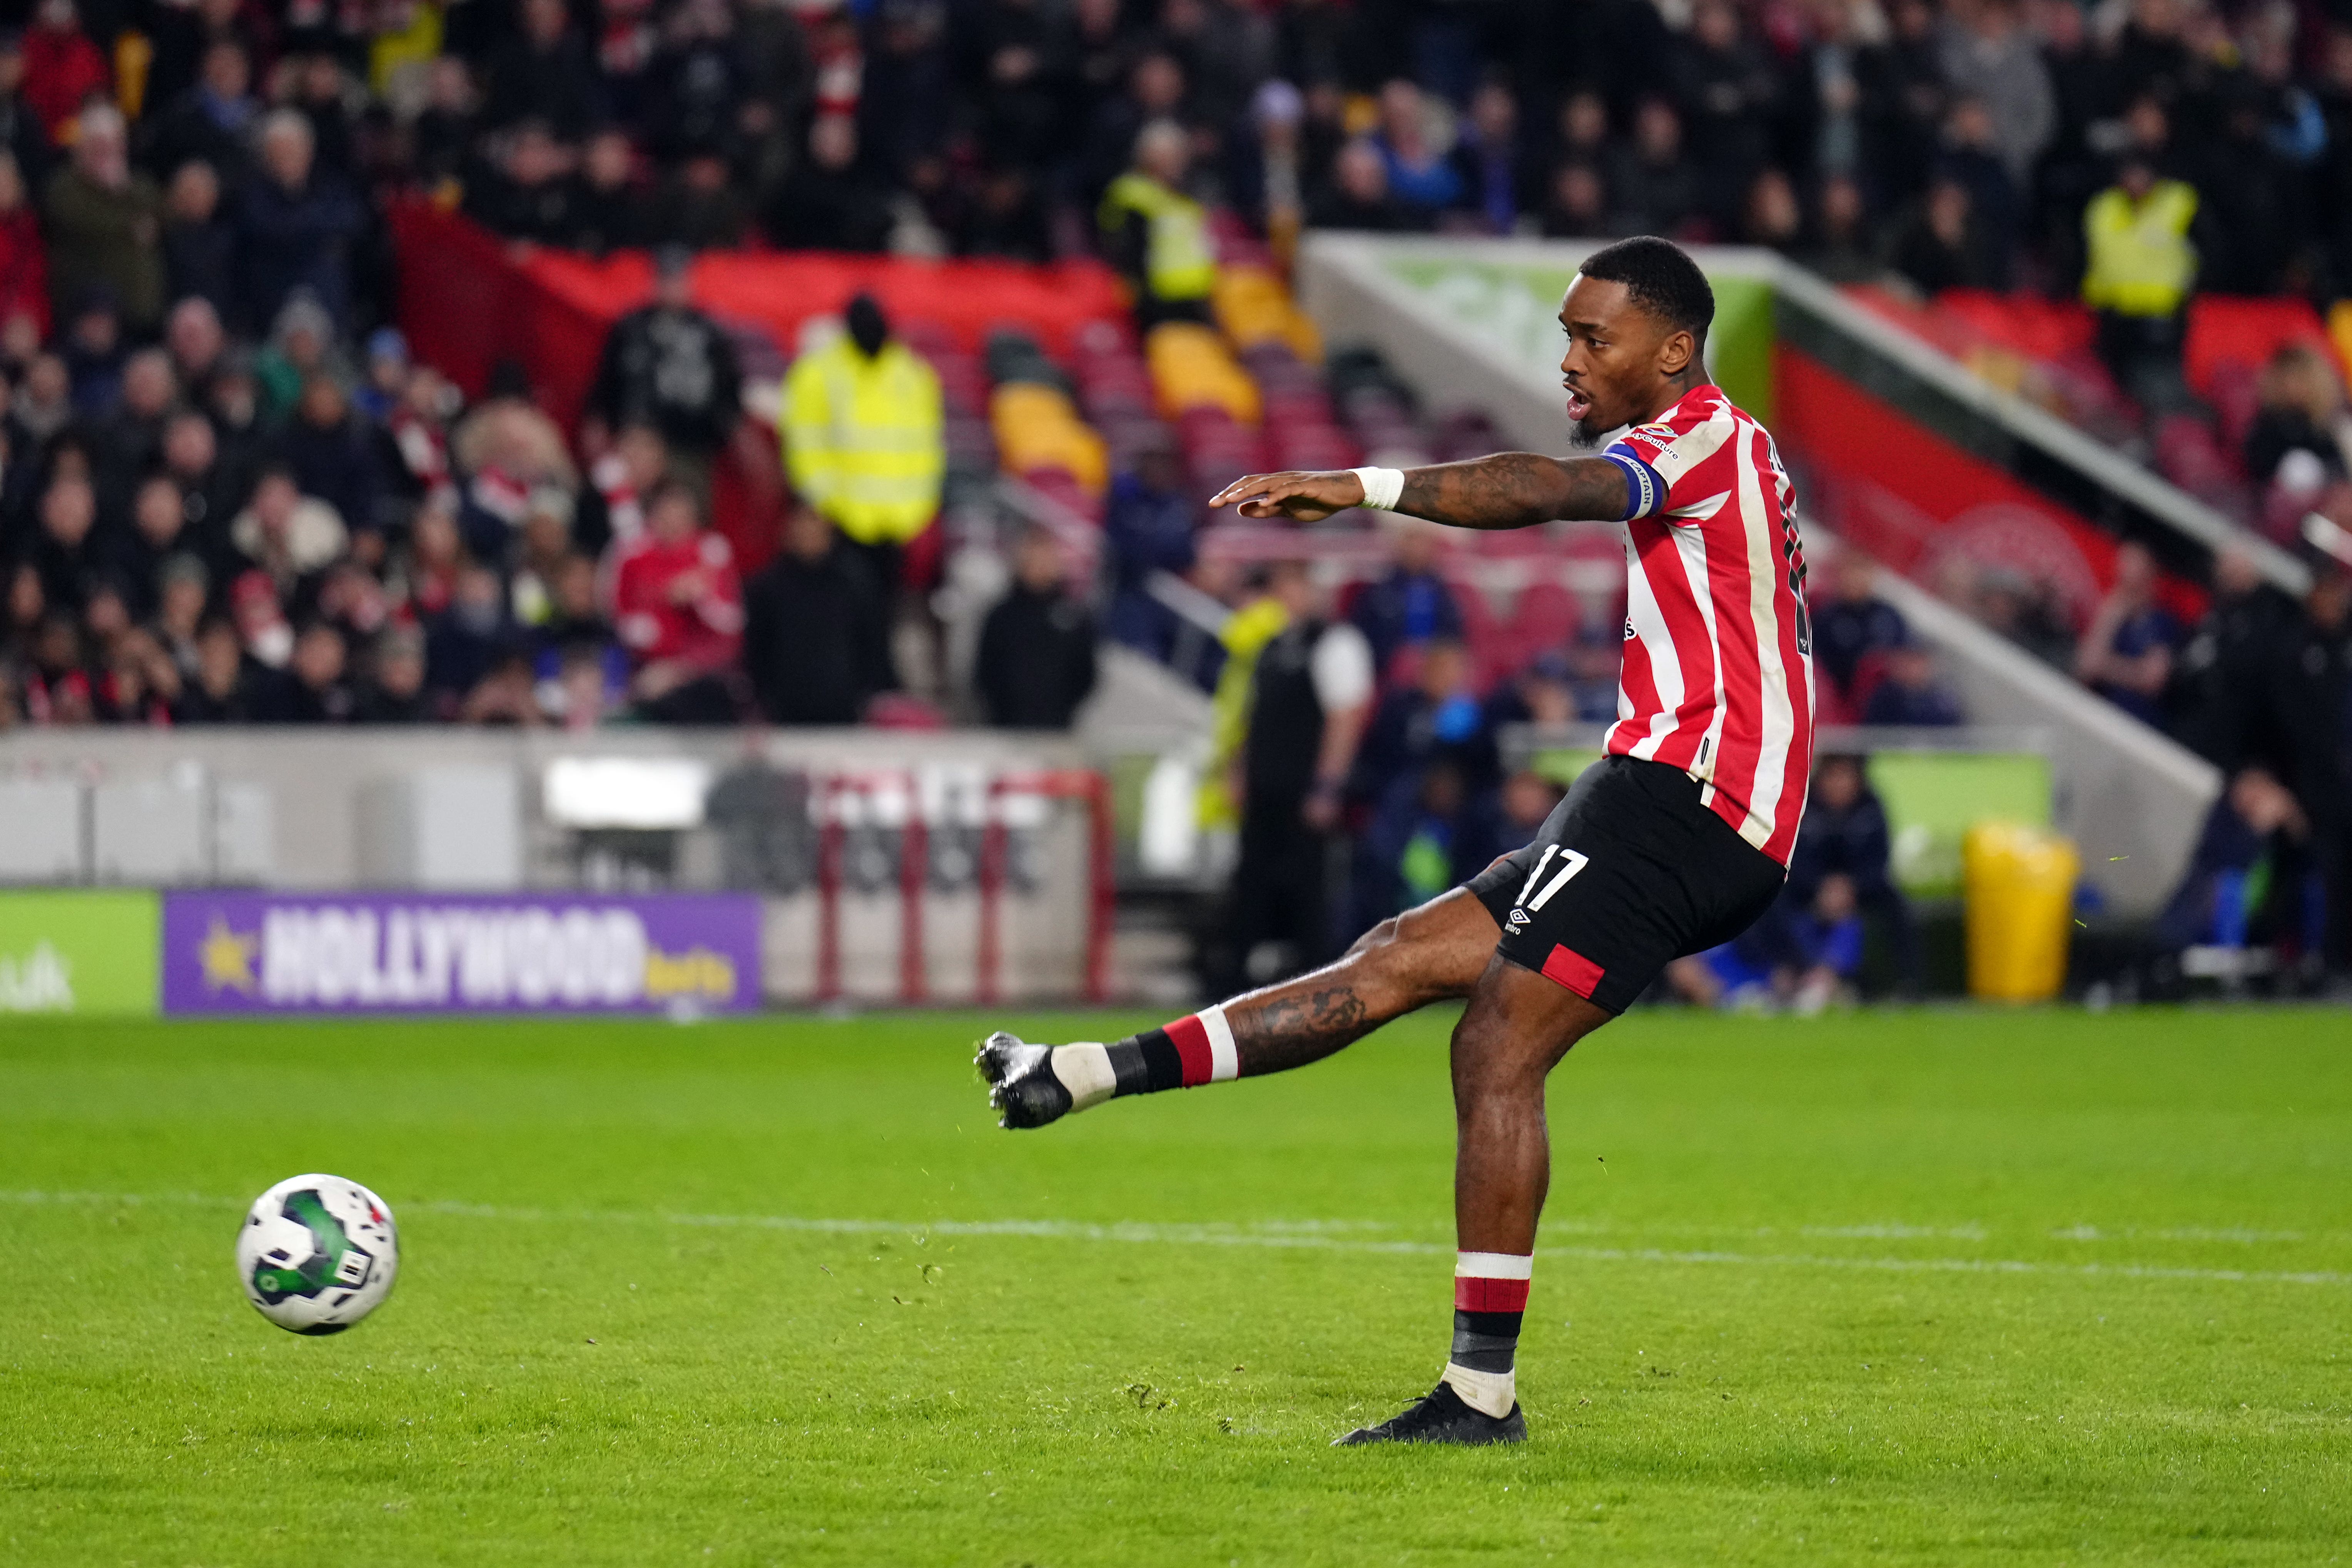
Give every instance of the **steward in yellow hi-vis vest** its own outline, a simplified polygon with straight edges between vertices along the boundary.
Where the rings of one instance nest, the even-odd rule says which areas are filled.
[[[1203,206],[1181,190],[1191,148],[1182,129],[1162,120],[1147,125],[1138,137],[1133,168],[1112,182],[1106,191],[1097,217],[1108,255],[1129,280],[1139,324],[1146,329],[1168,320],[1209,321],[1209,301],[1218,277]]]
[[[2092,309],[2133,317],[2173,317],[2183,308],[2198,270],[2198,254],[2189,234],[2198,210],[2198,193],[2183,181],[2158,178],[2143,163],[2126,166],[2117,183],[2096,195],[2085,209],[2084,223],[2087,258],[2082,298]]]
[[[922,533],[938,514],[945,463],[940,387],[933,369],[902,343],[889,338],[887,321],[869,296],[859,295],[846,311],[847,330],[838,341],[796,359],[786,377],[778,417],[790,482],[801,500],[832,521],[845,539],[867,548],[902,546]]]

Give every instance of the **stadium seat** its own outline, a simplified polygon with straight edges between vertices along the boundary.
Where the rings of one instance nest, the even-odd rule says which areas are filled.
[[[1108,482],[1108,460],[1102,437],[1080,421],[1066,392],[1027,380],[1000,384],[990,396],[990,423],[1003,468],[1025,476],[1055,469],[1066,475],[1094,501],[1088,515],[1096,515]]]
[[[1257,387],[1211,328],[1190,322],[1166,322],[1153,329],[1146,343],[1146,355],[1161,413],[1172,418],[1201,408],[1219,408],[1238,424],[1254,426],[1260,422],[1262,407]]]
[[[2314,308],[2301,298],[2250,298],[2208,295],[2191,300],[2184,355],[2184,372],[2192,390],[2210,400],[2212,378],[2218,366],[2231,360],[2259,370],[2281,346],[2292,342],[2310,342],[2336,357],[2336,346]],[[2337,369],[2342,374],[2343,363],[2339,355]]]

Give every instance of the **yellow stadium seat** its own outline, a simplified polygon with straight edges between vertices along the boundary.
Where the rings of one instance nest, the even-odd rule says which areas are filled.
[[[1108,491],[1108,458],[1103,439],[1080,419],[1068,396],[1057,388],[1029,383],[1012,383],[998,386],[991,395],[991,425],[997,442],[1001,467],[1016,474],[1057,468],[1066,472],[1090,495],[1099,497]]]

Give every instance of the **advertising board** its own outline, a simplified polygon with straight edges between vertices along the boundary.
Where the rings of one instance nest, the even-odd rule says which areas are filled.
[[[591,894],[441,895],[380,892],[311,894],[196,891],[166,895],[163,914],[162,1001],[166,1014],[565,1013],[667,1013],[745,1010],[760,1004],[761,909],[754,896],[691,894],[612,896]]]
[[[0,893],[0,1016],[56,1015],[128,1017],[152,1016],[157,1011],[158,899],[147,890],[15,890]]]

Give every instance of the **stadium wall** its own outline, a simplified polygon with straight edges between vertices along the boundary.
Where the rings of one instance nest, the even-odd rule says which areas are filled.
[[[772,1005],[1097,999],[1108,992],[1115,831],[1109,786],[1068,738],[1000,732],[604,731],[582,734],[436,730],[15,731],[0,739],[0,1013],[576,1011],[698,1013]]]

